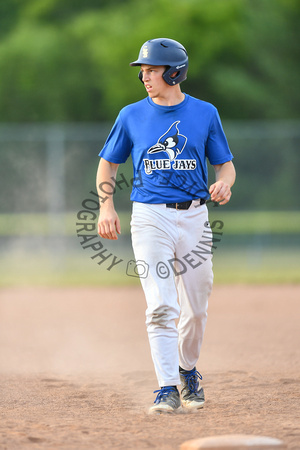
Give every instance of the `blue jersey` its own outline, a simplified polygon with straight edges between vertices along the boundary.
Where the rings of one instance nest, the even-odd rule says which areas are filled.
[[[171,106],[162,106],[155,104],[150,97],[125,107],[120,112],[103,148],[99,155],[106,160],[117,164],[124,163],[131,154],[132,159],[134,178],[131,200],[146,203],[162,203],[181,202],[201,198],[206,199],[210,197],[207,185],[208,180],[207,165],[207,158],[212,165],[222,164],[233,159],[225,136],[217,109],[211,104],[186,95],[184,101],[177,105]]]

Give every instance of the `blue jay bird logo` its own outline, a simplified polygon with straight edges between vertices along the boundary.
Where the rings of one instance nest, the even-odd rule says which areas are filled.
[[[181,121],[175,121],[170,127],[167,132],[162,135],[158,140],[156,144],[149,148],[148,153],[152,154],[164,151],[168,154],[169,158],[171,161],[175,160],[178,155],[182,153],[188,139],[183,135],[179,133],[178,125]]]

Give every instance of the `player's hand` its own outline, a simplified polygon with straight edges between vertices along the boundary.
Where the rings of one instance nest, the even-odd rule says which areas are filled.
[[[119,217],[114,209],[110,210],[108,210],[100,211],[98,222],[98,234],[103,238],[113,240],[117,240],[118,238],[117,234],[121,234],[121,229]]]
[[[210,186],[209,191],[211,195],[211,199],[213,202],[217,202],[221,205],[224,205],[229,202],[230,199],[232,194],[230,186],[228,184],[221,180],[219,180]]]

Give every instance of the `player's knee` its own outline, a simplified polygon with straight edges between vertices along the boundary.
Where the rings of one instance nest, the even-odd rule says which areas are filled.
[[[207,318],[207,314],[206,310],[196,309],[198,310],[192,310],[190,313],[190,320],[196,324],[200,324],[206,322]]]
[[[150,325],[150,324],[155,325],[159,327],[166,327],[170,321],[174,319],[179,316],[178,315],[173,309],[165,305],[164,305],[154,309],[154,310],[148,313],[147,318],[147,324]]]

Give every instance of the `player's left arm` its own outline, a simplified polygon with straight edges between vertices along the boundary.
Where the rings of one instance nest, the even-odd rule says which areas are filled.
[[[222,164],[216,165],[213,166],[215,171],[216,181],[210,186],[209,191],[211,195],[211,201],[217,202],[221,205],[228,203],[232,195],[231,190],[236,178],[236,173],[235,168],[231,160]]]

